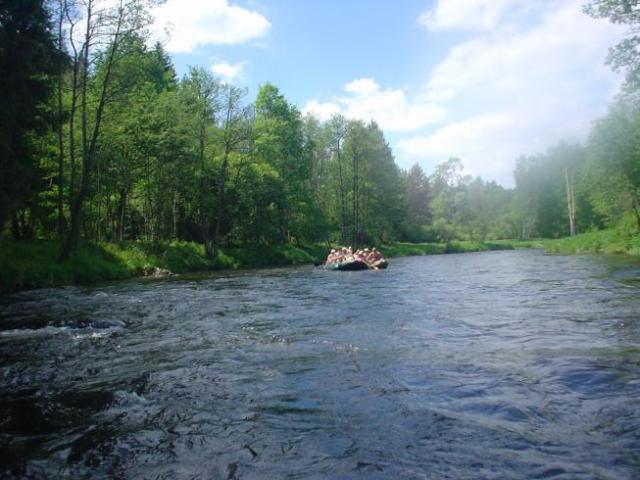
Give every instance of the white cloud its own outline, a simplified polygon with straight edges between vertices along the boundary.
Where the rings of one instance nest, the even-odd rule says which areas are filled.
[[[245,66],[245,62],[240,62],[233,64],[223,61],[221,61],[216,63],[211,66],[211,71],[217,75],[223,78],[226,82],[231,82],[239,78],[243,71]]]
[[[552,6],[547,1],[537,14],[537,22],[525,29],[498,29],[480,35],[453,48],[442,62],[433,68],[420,101],[435,103],[445,108],[451,121],[432,132],[398,141],[399,158],[406,164],[419,160],[430,166],[451,156],[460,156],[470,172],[506,184],[513,184],[512,172],[518,155],[541,152],[561,139],[580,140],[585,138],[592,120],[601,114],[619,86],[619,77],[611,72],[603,63],[608,47],[620,40],[622,30],[616,26],[589,18],[581,12],[581,0],[557,0]]]
[[[405,88],[383,88],[372,78],[358,78],[346,84],[342,93],[323,103],[315,98],[304,108],[323,119],[338,111],[348,117],[376,121],[390,135],[398,163],[405,169],[417,161],[428,169],[451,156],[461,157],[468,173],[512,186],[515,160],[520,155],[542,152],[562,139],[573,141],[585,139],[592,121],[603,113],[619,87],[621,78],[604,65],[607,49],[623,37],[624,28],[605,21],[595,20],[582,13],[583,0],[490,0],[449,1],[439,0],[429,15],[421,20],[433,29],[432,40],[437,41],[438,31],[443,28],[473,29],[473,35],[450,50],[441,62],[434,66],[422,86],[409,90]]]
[[[421,160],[422,165],[429,169],[450,157],[457,157],[463,159],[466,173],[497,181],[502,184],[509,185],[513,183],[512,174],[512,163],[514,152],[518,154],[533,154],[545,146],[528,137],[532,133],[524,129],[525,123],[522,118],[505,112],[491,112],[448,124],[436,130],[433,134],[400,140],[397,146],[404,156]],[[521,132],[514,136],[514,132]]]
[[[410,131],[424,126],[442,121],[444,114],[443,109],[436,105],[411,101],[402,89],[382,89],[373,78],[360,78],[347,83],[343,89],[352,95],[334,98],[331,102],[322,103],[316,99],[309,101],[303,109],[304,112],[313,114],[320,119],[326,118],[328,114],[340,113],[348,118],[359,119],[367,122],[374,119],[383,129],[390,131]]]
[[[168,30],[168,40],[165,45],[169,52],[180,53],[191,52],[199,46],[211,44],[222,44],[227,45],[243,43],[261,38],[266,35],[270,27],[269,21],[262,15],[254,11],[229,4],[227,0],[168,0],[153,9],[152,13],[155,19],[152,29],[157,40],[165,38],[164,32]]]
[[[379,86],[376,81],[372,78],[360,78],[362,79],[357,79],[350,82],[345,85],[345,90],[348,92],[363,95],[371,94],[379,90]]]
[[[515,5],[524,3],[531,0],[437,0],[434,7],[420,15],[418,22],[432,31],[447,29],[480,30],[489,30],[496,26],[506,10]]]
[[[319,120],[324,122],[330,119],[333,115],[341,113],[341,106],[335,103],[329,102],[322,103],[315,99],[306,103],[301,112],[306,115],[307,114],[315,116]]]
[[[584,80],[579,87],[598,78],[612,78],[609,69],[602,64],[608,47],[619,38],[619,29],[607,23],[597,22],[581,13],[580,2],[565,2],[565,6],[546,15],[541,24],[524,32],[512,33],[503,32],[476,38],[454,48],[445,59],[432,72],[427,87],[427,98],[434,101],[449,101],[473,90],[477,95],[483,91],[505,95],[526,95],[530,97],[535,93],[545,96],[551,91],[565,88],[566,80],[573,82],[580,77]]]

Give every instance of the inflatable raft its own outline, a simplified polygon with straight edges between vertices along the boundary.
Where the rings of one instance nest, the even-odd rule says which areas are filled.
[[[325,264],[325,269],[332,271],[349,271],[366,270],[370,268],[366,262],[358,260],[352,260],[354,261],[330,263]]]
[[[375,262],[369,263],[361,260],[357,260],[342,262],[328,263],[324,265],[324,269],[332,271],[351,271],[366,270],[370,269],[374,270],[385,269],[388,265],[388,261],[385,259],[381,259]]]

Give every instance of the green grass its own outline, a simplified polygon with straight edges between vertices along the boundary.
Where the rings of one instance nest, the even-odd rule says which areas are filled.
[[[521,242],[501,240],[488,242],[476,241],[457,241],[446,243],[393,243],[380,247],[381,252],[389,257],[400,256],[425,255],[453,253],[460,253],[496,250],[512,250],[518,248],[531,248],[521,244]]]
[[[261,268],[265,267],[304,264],[317,263],[322,261],[326,255],[326,248],[321,250],[321,254],[318,254],[318,247],[312,246],[299,247],[290,244],[271,246],[248,245],[233,247],[222,248],[214,268],[230,268],[234,269],[247,268]]]
[[[192,242],[139,242],[130,241],[117,243],[104,244],[100,246],[107,251],[116,259],[125,266],[130,275],[138,275],[153,267],[165,269],[175,273],[181,273],[189,271],[207,270],[212,268],[211,262],[205,257],[203,246]]]
[[[616,229],[607,229],[609,230],[595,231],[561,239],[545,240],[540,240],[541,245],[546,250],[553,253],[580,254],[585,253],[621,254],[636,255],[640,255],[640,233],[624,233]]]
[[[84,284],[140,276],[151,269],[160,268],[176,273],[221,269],[236,269],[316,263],[323,261],[327,251],[327,247],[315,246],[274,245],[268,246],[248,245],[221,249],[215,263],[207,259],[202,245],[191,242],[126,242],[97,244],[89,242],[83,242],[73,257],[63,261],[58,260],[61,244],[52,240],[37,240],[26,242],[20,242],[4,239],[0,241],[0,291],[5,291],[70,284]]]
[[[10,290],[75,283],[84,283],[123,278],[130,276],[128,268],[111,253],[100,246],[89,243],[81,244],[76,254],[70,259],[63,261],[57,261],[60,250],[58,242],[46,240],[33,241],[22,243],[6,240],[0,240],[0,290]]]
[[[524,241],[516,240],[501,240],[480,242],[476,241],[468,241],[452,242],[447,244],[431,243],[410,244],[406,243],[396,243],[384,246],[380,249],[388,256],[426,255],[433,254],[474,252],[493,250],[507,250],[531,248],[540,248],[552,253],[577,254],[592,253],[640,255],[640,233],[626,233],[616,229],[609,229],[558,239],[536,239]]]

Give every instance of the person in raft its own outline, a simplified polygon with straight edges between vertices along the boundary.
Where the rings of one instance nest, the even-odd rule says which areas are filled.
[[[382,260],[383,258],[382,254],[374,247],[369,254],[367,258],[368,263],[373,263]]]
[[[383,259],[382,254],[374,247],[370,250],[369,248],[359,249],[354,253],[351,247],[342,247],[338,249],[332,249],[326,260],[326,264],[360,261],[366,263],[370,266]]]
[[[326,261],[327,264],[336,263],[341,263],[346,262],[350,254],[350,252],[346,247],[342,247],[338,249],[332,249],[327,258]]]

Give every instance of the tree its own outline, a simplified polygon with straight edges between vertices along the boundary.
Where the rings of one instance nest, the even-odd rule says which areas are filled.
[[[26,209],[40,188],[41,174],[37,159],[38,146],[35,137],[42,134],[54,125],[55,117],[47,105],[53,90],[55,77],[62,62],[62,56],[55,44],[47,11],[42,1],[6,0],[0,4],[0,92],[0,170],[3,176],[0,185],[0,234],[8,219],[12,219],[14,235],[20,237],[23,232],[16,212]]]
[[[61,255],[66,258],[73,253],[77,246],[80,236],[84,204],[90,192],[90,185],[103,124],[105,107],[110,103],[113,92],[120,87],[113,80],[114,67],[122,57],[121,47],[126,39],[131,35],[142,30],[149,21],[144,0],[120,0],[116,7],[96,0],[86,0],[81,9],[79,3],[76,7],[75,18],[83,18],[84,26],[83,38],[78,48],[78,40],[74,33],[74,22],[69,29],[69,40],[73,53],[74,71],[72,89],[73,100],[70,114],[70,141],[72,168],[72,180],[70,185],[71,209],[71,227]],[[76,190],[74,183],[75,157],[75,134],[76,103],[78,95],[80,115],[80,151],[82,159],[80,180]],[[103,51],[95,47],[100,43],[104,45]],[[92,69],[95,65],[95,76]]]
[[[311,190],[311,158],[304,155],[304,138],[300,113],[296,107],[290,104],[274,85],[267,83],[260,88],[255,104],[256,116],[254,125],[255,135],[254,146],[256,158],[267,163],[279,174],[282,188],[274,205],[278,219],[278,228],[281,233],[281,241],[293,239],[298,240],[314,229],[309,227],[315,210]]]
[[[595,124],[590,135],[589,144],[588,176],[592,201],[597,212],[605,216],[610,225],[620,220],[625,212],[631,212],[635,218],[637,226],[640,230],[640,104],[620,99],[610,110],[608,115]]]
[[[366,127],[366,146],[362,168],[361,183],[361,208],[360,221],[362,228],[363,240],[369,242],[386,242],[397,238],[401,227],[404,223],[406,215],[406,208],[403,184],[400,170],[396,164],[391,150],[381,130],[375,121],[371,121]]]
[[[368,241],[386,241],[395,237],[404,221],[406,208],[403,202],[404,194],[400,172],[394,161],[392,153],[381,131],[375,122],[365,124],[361,121],[350,120],[347,125],[342,157],[345,167],[342,172],[344,179],[340,197],[344,193],[345,203],[350,203],[350,211],[345,214],[346,228],[349,239],[356,246]]]
[[[403,202],[406,206],[406,211],[403,213],[404,221],[399,232],[401,240],[412,242],[423,242],[433,240],[432,229],[432,223],[433,219],[432,212],[433,189],[431,184],[429,178],[419,164],[414,164],[410,170],[401,172],[402,180],[402,188]]]
[[[211,172],[207,161],[206,148],[210,136],[207,132],[215,127],[220,107],[220,93],[221,85],[219,81],[202,68],[191,68],[188,77],[183,80],[182,84],[183,94],[194,120],[197,139],[197,155],[199,166],[198,174],[199,182],[198,201],[201,236],[208,257],[213,257],[209,217],[207,211],[210,204],[211,180]]]
[[[423,225],[429,222],[431,215],[429,206],[431,199],[431,186],[428,178],[419,164],[414,164],[406,175],[406,195],[408,219],[411,222],[418,225]]]
[[[337,167],[339,192],[338,190],[339,204],[339,219],[341,243],[344,244],[347,242],[347,231],[346,224],[347,220],[346,207],[345,184],[344,176],[345,176],[343,161],[342,157],[344,140],[347,132],[347,121],[342,115],[334,115],[330,120],[327,125],[329,131],[330,147]]]
[[[68,64],[61,61],[59,67],[57,74],[56,99],[56,110],[57,116],[56,120],[58,147],[58,156],[57,185],[58,189],[57,202],[57,232],[59,237],[63,238],[66,231],[66,219],[64,215],[64,207],[65,165],[64,120],[65,116],[64,103],[64,79]],[[62,55],[65,50],[65,36],[64,27],[68,8],[67,4],[67,0],[58,0],[57,22],[57,46],[59,54]]]
[[[251,135],[251,108],[241,105],[247,91],[230,85],[223,85],[222,90],[222,119],[220,127],[220,142],[222,149],[222,159],[216,185],[216,213],[214,231],[211,246],[205,249],[210,258],[215,258],[218,252],[218,246],[221,225],[227,210],[226,199],[226,188],[229,166],[229,158],[232,153],[243,149],[247,151]]]
[[[361,165],[364,160],[364,150],[367,142],[365,126],[363,122],[359,121],[349,121],[347,129],[347,140],[345,149],[351,161],[351,170],[352,188],[351,192],[352,202],[352,218],[351,216],[352,229],[350,238],[352,245],[358,246],[361,240],[360,209],[361,198],[360,187]]]
[[[636,0],[591,0],[584,8],[585,13],[595,18],[608,18],[612,23],[630,25],[629,36],[609,49],[607,63],[616,71],[624,71],[626,76],[626,87],[632,91],[640,87],[640,3]]]

